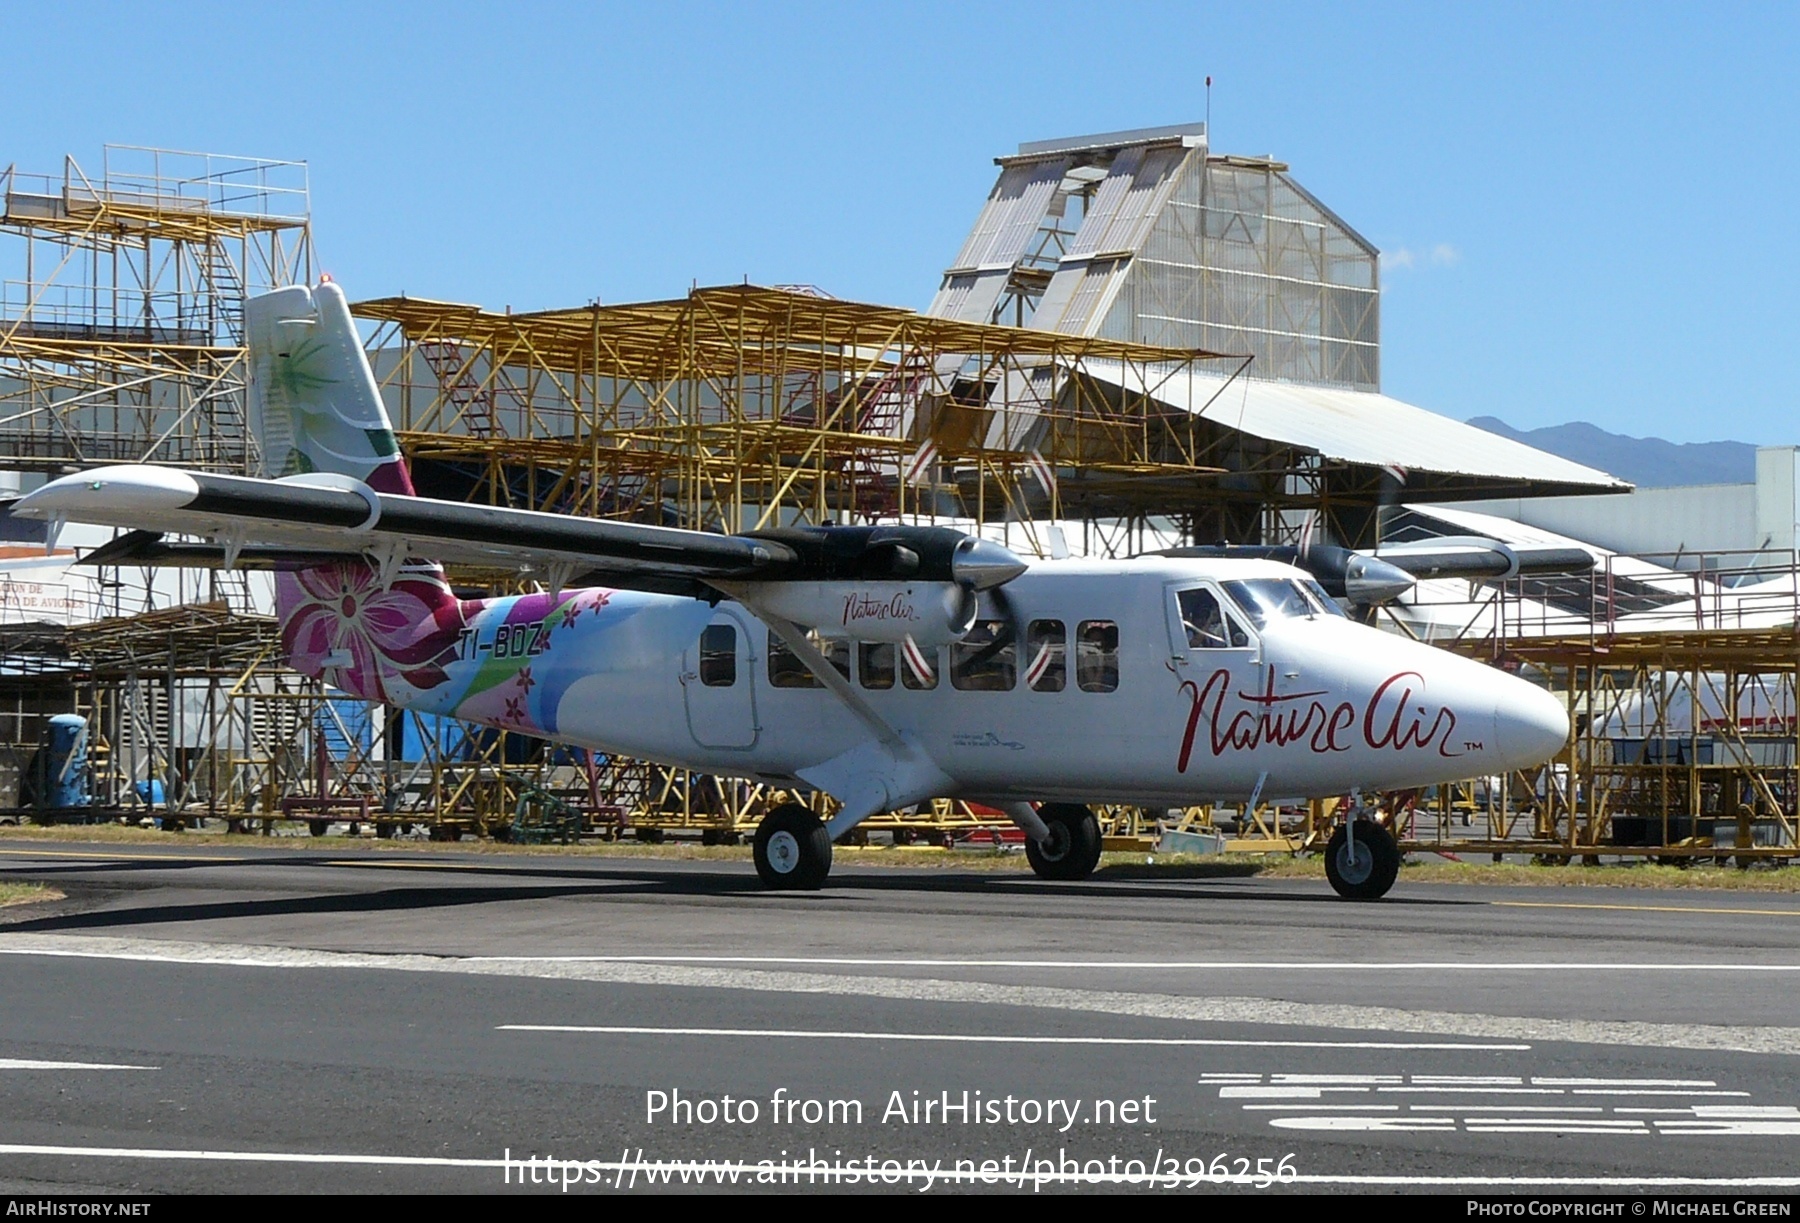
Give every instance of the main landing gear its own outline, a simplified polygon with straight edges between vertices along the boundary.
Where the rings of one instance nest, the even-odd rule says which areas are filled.
[[[1331,886],[1342,898],[1373,901],[1385,895],[1395,883],[1402,857],[1394,838],[1385,828],[1371,820],[1356,819],[1352,830],[1350,825],[1340,825],[1328,842],[1325,854],[1326,873]]]
[[[817,890],[829,874],[832,858],[832,843],[824,825],[808,808],[796,803],[788,803],[775,807],[760,821],[754,838],[753,854],[756,871],[767,886],[780,889]]]
[[[771,888],[790,890],[817,890],[830,872],[833,846],[825,826],[806,806],[788,802],[771,810],[758,825],[753,844],[753,857],[758,876]],[[1091,809],[1080,804],[1046,803],[1036,810],[1051,835],[1042,843],[1028,838],[1025,853],[1034,872],[1041,878],[1062,881],[1082,880],[1092,873],[1098,864],[1103,844],[1099,824]]]
[[[1028,838],[1026,842],[1026,856],[1034,872],[1041,878],[1063,881],[1079,880],[1091,874],[1098,864],[1102,847],[1102,839],[1097,819],[1091,809],[1080,804],[1046,803],[1038,808],[1038,816],[1049,829],[1050,837],[1041,844]]]

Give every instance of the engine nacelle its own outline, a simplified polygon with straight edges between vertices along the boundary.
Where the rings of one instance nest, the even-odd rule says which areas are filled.
[[[735,584],[734,591],[754,610],[785,618],[825,637],[896,643],[909,636],[921,646],[945,645],[961,639],[972,628],[979,611],[975,594],[955,582],[903,581],[788,581]]]

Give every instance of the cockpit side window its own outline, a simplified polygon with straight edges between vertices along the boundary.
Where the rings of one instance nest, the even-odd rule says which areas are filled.
[[[1240,648],[1249,646],[1248,635],[1236,619],[1226,613],[1214,593],[1201,587],[1177,592],[1183,627],[1189,648],[1196,649]]]

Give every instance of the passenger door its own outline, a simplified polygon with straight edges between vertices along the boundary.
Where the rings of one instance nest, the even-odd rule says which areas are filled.
[[[681,681],[690,733],[698,744],[707,748],[746,749],[754,747],[759,735],[754,690],[756,655],[751,627],[738,612],[721,606],[697,642],[684,655]]]

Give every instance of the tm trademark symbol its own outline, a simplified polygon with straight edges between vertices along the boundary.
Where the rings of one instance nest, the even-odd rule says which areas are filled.
[[[1479,751],[1484,750],[1484,745],[1478,741],[1465,741],[1463,745],[1466,751]]]

